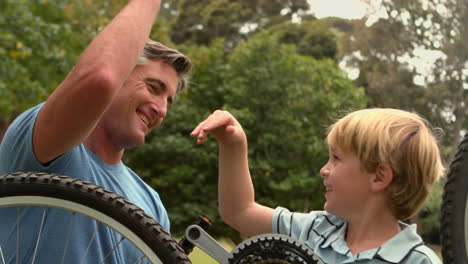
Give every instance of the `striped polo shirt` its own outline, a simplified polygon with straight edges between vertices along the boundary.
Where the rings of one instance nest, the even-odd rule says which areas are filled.
[[[441,264],[442,262],[436,254],[424,244],[421,238],[416,232],[416,224],[410,225],[400,222],[401,231],[396,235],[378,248],[371,249],[361,253],[353,255],[346,244],[345,235],[347,224],[343,219],[323,211],[313,211],[309,213],[293,213],[283,207],[277,207],[273,216],[272,227],[273,232],[288,235],[295,239],[303,242],[313,249],[314,253],[326,264],[358,263],[369,264],[397,263],[402,264]]]

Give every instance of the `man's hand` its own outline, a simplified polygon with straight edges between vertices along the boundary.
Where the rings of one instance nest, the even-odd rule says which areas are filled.
[[[220,110],[216,110],[196,127],[191,133],[191,137],[197,137],[197,143],[201,144],[205,142],[209,134],[212,134],[220,144],[227,145],[238,144],[246,141],[246,137],[242,127],[240,124],[229,112]]]

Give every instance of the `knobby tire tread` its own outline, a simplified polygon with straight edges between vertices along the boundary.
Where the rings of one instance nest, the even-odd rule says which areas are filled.
[[[466,248],[465,227],[464,219],[466,207],[466,203],[468,192],[468,134],[466,134],[459,145],[456,153],[448,169],[446,182],[444,186],[440,232],[442,248],[442,256],[445,263],[464,264],[468,263]]]
[[[148,215],[139,207],[122,197],[97,185],[78,179],[66,176],[43,173],[25,173],[20,172],[0,175],[0,197],[18,196],[25,195],[34,195],[50,197],[62,199],[81,204],[101,212],[119,222],[131,230],[143,240],[156,254],[164,264],[190,264],[191,262],[178,243],[172,237],[158,222]]]

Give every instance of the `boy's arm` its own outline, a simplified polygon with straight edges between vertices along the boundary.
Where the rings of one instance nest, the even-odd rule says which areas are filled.
[[[160,0],[131,0],[93,40],[81,55],[76,65],[65,79],[55,90],[47,100],[40,112],[36,121],[33,137],[34,152],[41,163],[45,163],[57,157],[83,142],[95,127],[98,121],[134,67],[139,56],[148,38],[151,29],[160,7]]]
[[[225,222],[240,232],[246,235],[251,236],[259,234],[272,232],[272,218],[274,210],[256,203],[254,199],[254,188],[251,179],[248,165],[247,144],[247,138],[239,122],[229,113],[225,111],[216,111],[197,126],[191,134],[192,136],[197,137],[197,143],[201,144],[205,141],[208,134],[212,134],[219,143],[219,184],[218,182],[219,207],[220,215]]]

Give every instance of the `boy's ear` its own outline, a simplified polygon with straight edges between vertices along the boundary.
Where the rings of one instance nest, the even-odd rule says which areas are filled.
[[[391,183],[393,179],[393,171],[391,167],[386,163],[381,163],[383,164],[379,164],[373,177],[371,184],[372,191],[377,192],[385,190]]]

